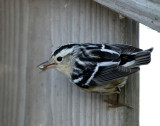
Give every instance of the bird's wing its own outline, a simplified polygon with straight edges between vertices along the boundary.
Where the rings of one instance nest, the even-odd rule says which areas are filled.
[[[114,48],[119,48],[121,50],[121,54],[129,54],[142,51],[143,50],[129,45],[121,44],[110,44],[110,46],[112,46]]]
[[[113,65],[112,67],[104,67],[104,66],[99,68],[98,72],[96,73],[92,81],[96,83],[97,85],[101,85],[111,81],[116,80],[129,75],[135,72],[139,71],[139,67],[133,68],[127,68],[122,66],[118,66],[118,67]]]
[[[89,65],[85,64],[85,66],[80,60],[76,60],[75,63],[72,74],[71,75],[71,80],[77,85],[83,88],[88,88],[86,87],[94,86],[93,82],[92,81],[94,77],[98,77],[97,75],[105,74],[104,75],[104,77],[106,73],[103,73],[107,70],[109,72],[110,70],[110,72],[114,70],[118,67],[120,61],[119,60],[111,61],[99,62],[95,64],[87,64]],[[101,68],[107,68],[109,69],[103,69],[103,70],[102,72]]]
[[[77,85],[83,88],[86,88],[94,85],[91,85],[91,82],[95,75],[99,69],[99,68],[103,66],[107,66],[111,69],[112,66],[116,67],[119,65],[120,61],[120,49],[114,48],[114,47],[103,44],[98,44],[96,45],[87,45],[86,48],[80,48],[78,51],[77,56],[75,56],[74,61],[73,69],[71,77],[71,80]]]

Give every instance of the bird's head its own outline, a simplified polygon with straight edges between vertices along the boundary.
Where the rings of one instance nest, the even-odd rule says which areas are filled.
[[[53,68],[59,71],[69,77],[71,72],[71,64],[74,48],[75,47],[74,44],[67,44],[69,45],[65,45],[60,47],[56,50],[55,50],[53,54],[50,58],[49,60],[44,62],[37,66],[42,70],[45,70],[51,68]]]

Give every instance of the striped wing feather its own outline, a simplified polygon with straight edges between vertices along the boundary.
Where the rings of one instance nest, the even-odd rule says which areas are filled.
[[[106,84],[107,83],[111,81],[116,80],[129,75],[138,71],[139,71],[139,67],[133,68],[128,68],[121,66],[116,67],[112,66],[113,67],[100,67],[98,72],[97,73],[94,77],[92,81],[93,81],[98,85]]]

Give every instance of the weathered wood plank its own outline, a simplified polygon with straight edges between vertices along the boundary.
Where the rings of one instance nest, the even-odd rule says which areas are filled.
[[[66,43],[73,42],[80,43],[84,42],[103,43],[128,43],[138,47],[138,24],[131,20],[126,18],[121,20],[118,14],[90,0],[66,0],[68,1],[60,0],[16,0],[12,1],[6,0],[0,0],[0,50],[0,126],[79,126],[129,126],[138,126],[139,112],[138,110],[139,106],[139,96],[138,75],[136,74],[130,77],[130,79],[128,83],[122,91],[120,98],[121,101],[133,107],[133,111],[124,107],[119,108],[107,109],[107,105],[103,100],[109,98],[106,96],[102,96],[98,94],[93,94],[82,91],[78,87],[71,85],[65,77],[56,71],[52,70],[41,72],[36,66],[43,61],[48,59],[51,53],[56,47]]]
[[[136,21],[148,26],[149,27],[154,28],[152,29],[159,31],[160,33],[160,5],[158,1],[158,0],[126,0],[93,0],[107,7],[124,15]]]

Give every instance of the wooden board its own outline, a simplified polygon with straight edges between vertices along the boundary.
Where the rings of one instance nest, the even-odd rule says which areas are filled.
[[[107,109],[107,104],[103,101],[109,97],[96,94],[86,93],[75,86],[70,84],[66,78],[61,74],[54,70],[48,70],[42,73],[37,67],[38,64],[48,59],[55,48],[63,44],[75,42],[78,43],[86,42],[101,43],[123,43],[138,46],[138,24],[131,20],[126,18],[121,20],[118,14],[90,0],[12,0],[0,0],[0,71],[0,126],[130,126],[138,126],[139,122],[139,95],[138,74],[132,75],[120,96],[120,101],[134,108],[132,110],[125,107]]]
[[[160,32],[160,1],[158,0],[93,0],[111,9],[128,17],[149,27]]]

